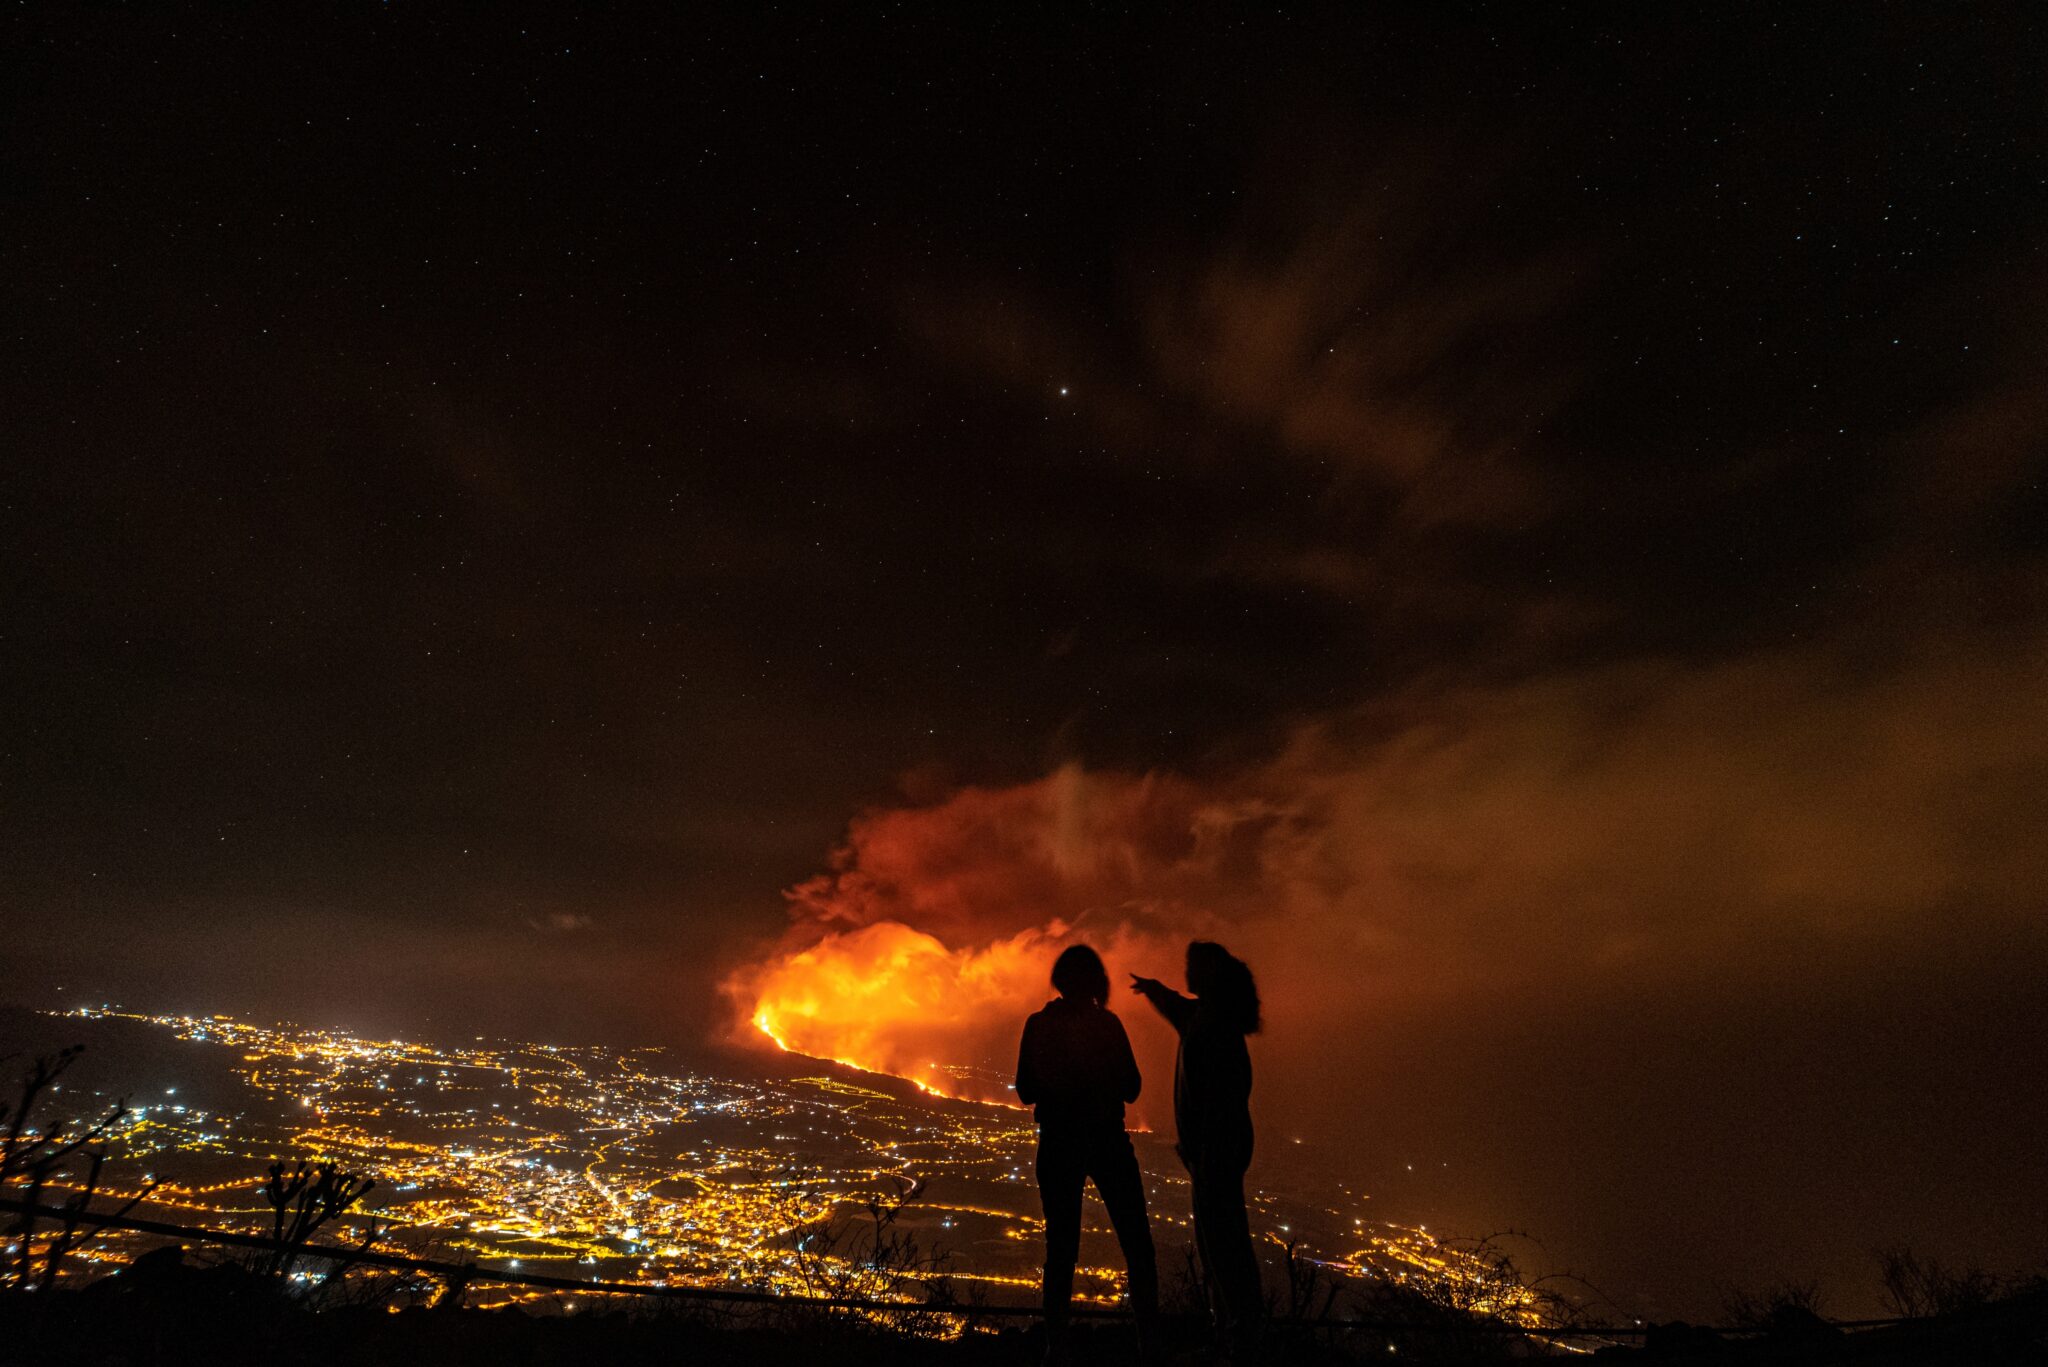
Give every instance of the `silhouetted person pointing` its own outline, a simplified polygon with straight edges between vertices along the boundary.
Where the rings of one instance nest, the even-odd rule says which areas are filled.
[[[1015,1090],[1020,1101],[1033,1105],[1039,1132],[1036,1171],[1044,1215],[1046,1244],[1043,1297],[1050,1347],[1056,1355],[1063,1339],[1078,1253],[1084,1186],[1092,1179],[1120,1243],[1127,1269],[1130,1299],[1142,1342],[1150,1342],[1157,1310],[1157,1275],[1143,1182],[1124,1122],[1124,1106],[1138,1097],[1142,1082],[1122,1023],[1105,1005],[1110,988],[1103,962],[1091,948],[1076,944],[1060,954],[1050,976],[1059,996],[1028,1018],[1023,1032]]]
[[[1253,1153],[1253,1129],[1249,1109],[1252,1074],[1246,1036],[1260,1029],[1260,1004],[1250,969],[1215,942],[1191,942],[1186,952],[1186,980],[1193,997],[1184,996],[1153,979],[1133,975],[1132,985],[1172,1024],[1180,1037],[1174,1091],[1177,1150],[1190,1176],[1196,1242],[1222,1336],[1239,1344],[1251,1334],[1264,1310],[1258,1262],[1251,1244],[1243,1182]]]

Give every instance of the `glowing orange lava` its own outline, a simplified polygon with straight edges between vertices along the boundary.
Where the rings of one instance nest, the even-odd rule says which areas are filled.
[[[751,1007],[747,1019],[782,1050],[907,1079],[931,1094],[961,1099],[1016,1104],[999,1079],[1017,1024],[1047,996],[1046,969],[1068,928],[1058,922],[977,948],[952,950],[935,937],[898,922],[884,921],[835,935],[737,974],[727,988]],[[959,1065],[984,1064],[978,1072]]]

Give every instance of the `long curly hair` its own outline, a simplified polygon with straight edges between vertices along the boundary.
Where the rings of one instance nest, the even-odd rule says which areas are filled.
[[[1262,1027],[1261,1005],[1254,977],[1248,965],[1216,942],[1196,941],[1187,946],[1186,971],[1189,988],[1204,1004],[1218,1011],[1222,1018],[1244,1034],[1258,1033]]]

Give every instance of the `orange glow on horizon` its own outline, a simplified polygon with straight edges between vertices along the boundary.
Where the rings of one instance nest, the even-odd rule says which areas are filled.
[[[785,953],[734,976],[726,987],[747,1009],[751,1026],[781,1050],[872,1073],[899,1077],[933,1096],[1016,1107],[993,1062],[998,1041],[988,1038],[993,1021],[1010,1028],[1044,1000],[1046,967],[1068,929],[1058,921],[981,947],[953,951],[932,935],[887,920],[827,937],[803,949]],[[975,1061],[979,1053],[991,1065],[978,1070],[957,1066]]]

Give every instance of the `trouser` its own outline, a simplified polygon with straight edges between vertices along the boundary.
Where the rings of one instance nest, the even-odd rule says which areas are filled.
[[[1202,1157],[1188,1162],[1197,1248],[1219,1329],[1240,1331],[1262,1317],[1264,1307],[1259,1266],[1250,1236],[1243,1183],[1248,1163],[1235,1161],[1234,1156]]]
[[[1154,1248],[1147,1215],[1144,1184],[1128,1135],[1120,1129],[1105,1133],[1069,1133],[1042,1129],[1037,1152],[1036,1171],[1045,1223],[1046,1248],[1042,1299],[1049,1325],[1063,1325],[1071,1298],[1081,1227],[1081,1214],[1085,1183],[1093,1180],[1120,1245],[1126,1266],[1131,1305],[1142,1326],[1151,1322],[1157,1312],[1157,1277]]]

